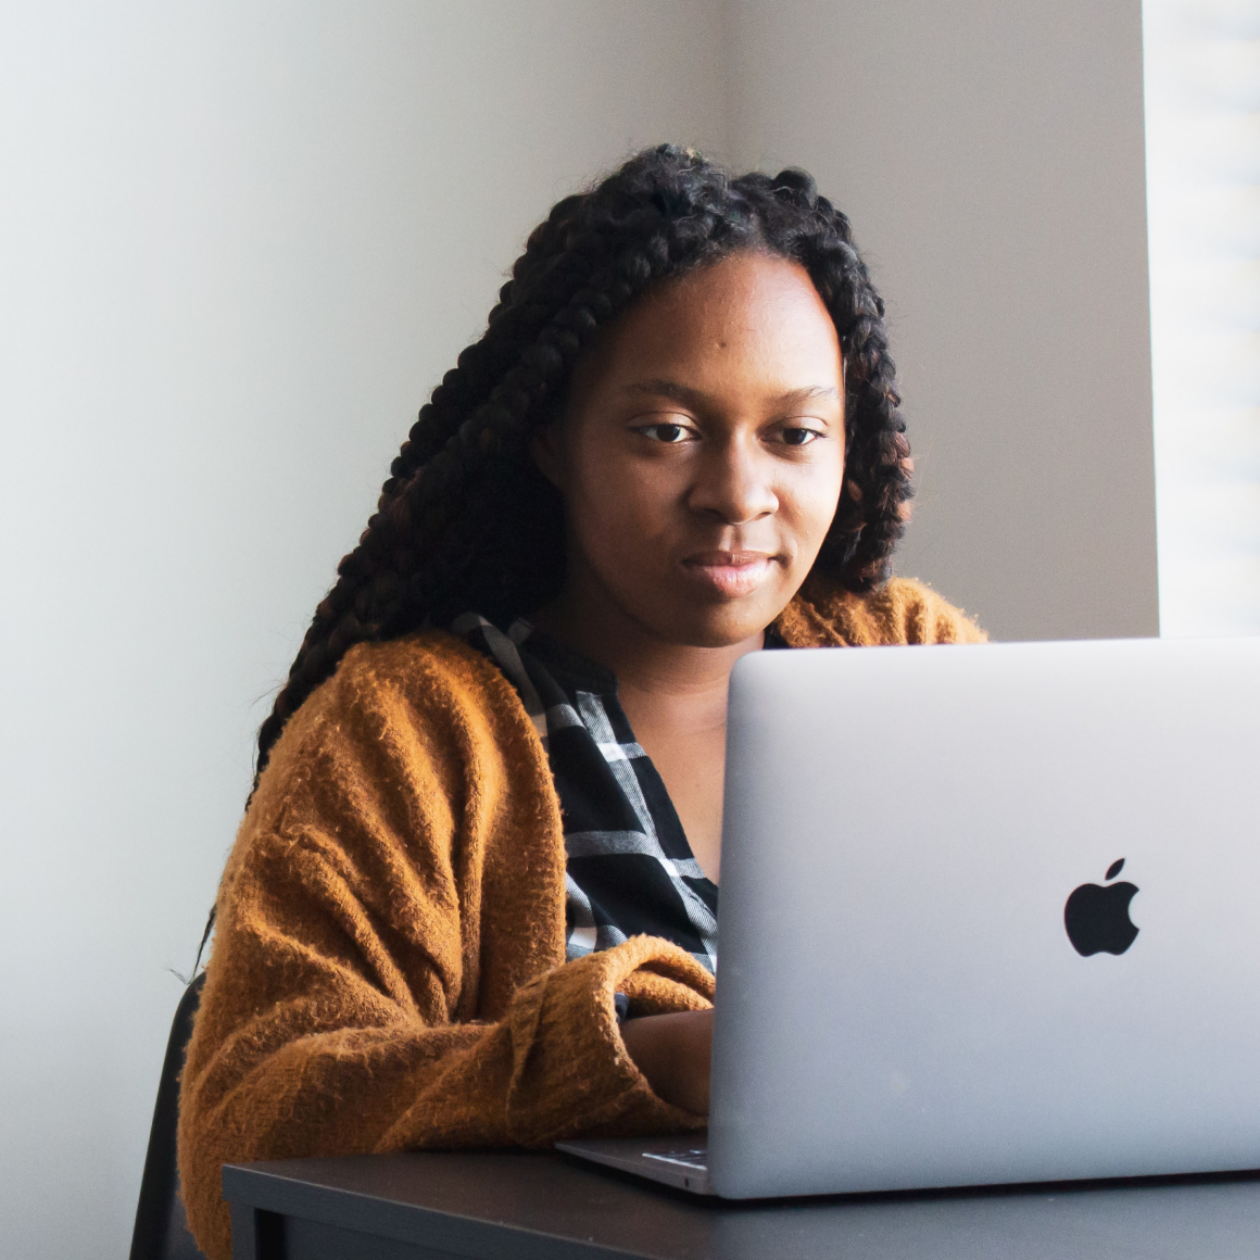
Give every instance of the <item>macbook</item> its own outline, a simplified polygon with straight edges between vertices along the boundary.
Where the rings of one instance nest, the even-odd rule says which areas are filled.
[[[740,660],[731,680],[709,1135],[559,1144],[562,1149],[701,1193],[740,1198],[1251,1169],[1260,1164],[1260,639],[1209,641],[1151,640],[756,652]]]

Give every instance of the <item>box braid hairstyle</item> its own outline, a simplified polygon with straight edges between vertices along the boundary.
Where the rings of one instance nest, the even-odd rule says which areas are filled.
[[[562,199],[531,235],[478,341],[466,348],[421,410],[384,483],[379,504],[357,546],[339,564],[336,583],[320,605],[257,741],[259,776],[287,720],[357,642],[395,638],[422,626],[443,626],[470,608],[494,620],[528,613],[557,595],[564,580],[564,518],[560,495],[535,467],[528,451],[532,435],[560,412],[574,365],[593,340],[650,287],[745,249],[795,260],[809,273],[836,326],[846,371],[846,474],[834,521],[813,569],[854,593],[868,591],[888,577],[891,556],[908,516],[912,468],[883,321],[884,306],[853,243],[849,220],[817,192],[813,178],[799,170],[736,177],[694,152],[663,146],[640,152],[588,191]]]

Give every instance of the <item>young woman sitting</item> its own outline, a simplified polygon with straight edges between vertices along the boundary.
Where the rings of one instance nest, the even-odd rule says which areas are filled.
[[[909,511],[911,464],[878,298],[843,217],[800,171],[735,178],[693,154],[666,147],[640,154],[588,193],[564,199],[530,237],[481,339],[464,351],[419,415],[357,548],[344,559],[259,737],[258,780],[217,898],[217,935],[182,1082],[179,1161],[188,1216],[201,1246],[216,1260],[231,1254],[219,1172],[224,1162],[421,1148],[478,1147],[703,1127],[707,1110],[728,674],[743,653],[804,647],[977,640],[980,631],[921,584],[889,578],[890,558]]]

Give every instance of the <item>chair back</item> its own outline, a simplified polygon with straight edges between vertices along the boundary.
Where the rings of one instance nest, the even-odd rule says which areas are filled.
[[[176,1136],[179,1094],[179,1078],[205,978],[203,971],[186,989],[176,1009],[162,1068],[134,1224],[130,1260],[206,1260],[189,1231],[179,1189],[176,1159]]]

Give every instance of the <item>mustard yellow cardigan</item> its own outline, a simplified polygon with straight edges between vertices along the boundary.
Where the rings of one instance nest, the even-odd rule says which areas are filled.
[[[578,961],[565,963],[565,854],[560,813],[544,747],[511,686],[491,662],[450,634],[426,631],[386,643],[358,645],[290,720],[275,748],[243,823],[219,888],[216,940],[181,1082],[179,1164],[187,1215],[198,1242],[212,1260],[230,1260],[230,1220],[219,1189],[223,1163],[288,1157],[512,1144],[542,1147],[566,1136],[628,1134],[702,1127],[703,1119],[658,1100],[623,1048],[615,1020],[613,993],[629,994],[636,1014],[706,1008],[714,979],[684,951],[662,940],[641,936]],[[975,626],[924,586],[895,579],[872,596],[858,597],[808,585],[777,622],[790,646],[950,642],[982,639]]]

